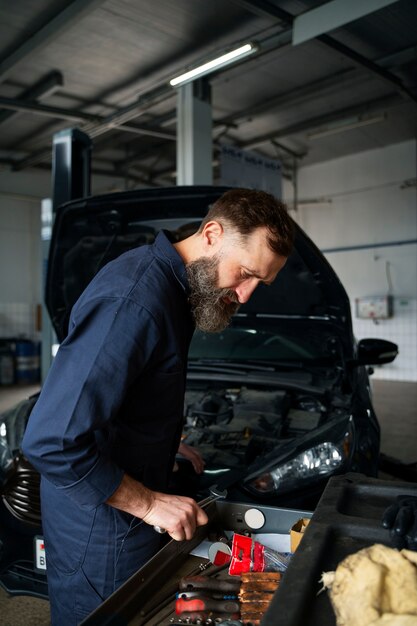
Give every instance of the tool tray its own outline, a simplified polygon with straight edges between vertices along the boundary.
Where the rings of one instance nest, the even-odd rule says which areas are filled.
[[[279,534],[289,534],[291,527],[302,517],[311,517],[312,512],[236,503],[218,500],[209,504],[205,510],[209,518],[209,524],[198,529],[192,540],[182,542],[170,541],[147,563],[82,622],[82,626],[145,626],[170,625],[170,619],[174,617],[175,595],[179,589],[179,581],[182,577],[199,575],[212,576],[219,578],[228,578],[227,567],[218,567],[211,564],[208,559],[190,555],[193,550],[212,535],[221,534],[228,530],[240,534],[257,532]],[[265,523],[259,531],[254,531],[245,523],[245,512],[254,508],[262,512],[265,518]]]
[[[261,622],[261,626],[298,626],[303,623],[312,626],[336,626],[335,616],[326,591],[321,592],[322,586],[319,581],[324,571],[333,571],[346,556],[375,543],[379,543],[392,547],[389,532],[381,526],[382,513],[400,495],[417,495],[417,484],[378,480],[353,473],[330,478],[314,513],[298,510],[256,506],[265,515],[265,524],[259,532],[282,534],[289,533],[291,526],[302,517],[312,517],[304,535]],[[168,625],[174,614],[175,595],[180,577],[194,575],[207,565],[206,576],[227,577],[227,569],[220,570],[204,559],[190,555],[191,551],[212,533],[222,529],[239,533],[254,532],[245,525],[244,514],[254,505],[217,501],[208,506],[209,525],[199,528],[192,541],[182,542],[171,541],[84,621],[81,626],[145,626]]]

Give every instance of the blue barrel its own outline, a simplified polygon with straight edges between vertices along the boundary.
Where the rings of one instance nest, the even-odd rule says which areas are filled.
[[[15,357],[16,379],[16,384],[33,384],[39,382],[40,378],[40,356],[39,343],[36,343],[30,340],[17,340],[15,346]]]

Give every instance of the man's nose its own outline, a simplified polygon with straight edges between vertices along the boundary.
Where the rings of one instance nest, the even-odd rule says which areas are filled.
[[[240,304],[246,303],[250,298],[259,283],[259,279],[255,278],[250,279],[246,280],[236,287],[235,292]]]

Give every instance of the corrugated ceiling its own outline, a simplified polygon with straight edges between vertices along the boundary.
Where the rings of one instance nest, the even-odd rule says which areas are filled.
[[[313,1],[245,0],[79,0],[18,0],[0,3],[0,166],[13,169],[50,168],[52,135],[59,130],[76,125],[94,138],[93,171],[125,176],[130,186],[174,184],[175,176],[176,91],[168,86],[168,79],[239,42],[249,40],[259,42],[259,53],[210,77],[213,111],[213,162],[222,143],[245,147],[292,164],[295,156],[300,164],[312,163],[417,137],[417,3],[413,0],[400,0],[317,38],[294,47],[290,42],[294,17],[325,3]],[[358,127],[355,120],[369,123]]]

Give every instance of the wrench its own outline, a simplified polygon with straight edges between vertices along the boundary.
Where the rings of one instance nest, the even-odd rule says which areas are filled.
[[[215,501],[219,499],[225,498],[227,495],[227,489],[220,489],[215,485],[210,488],[210,495],[205,498],[197,503],[200,508],[206,508],[210,503]],[[159,526],[154,526],[154,529],[157,533],[162,534],[166,533],[166,529]]]

